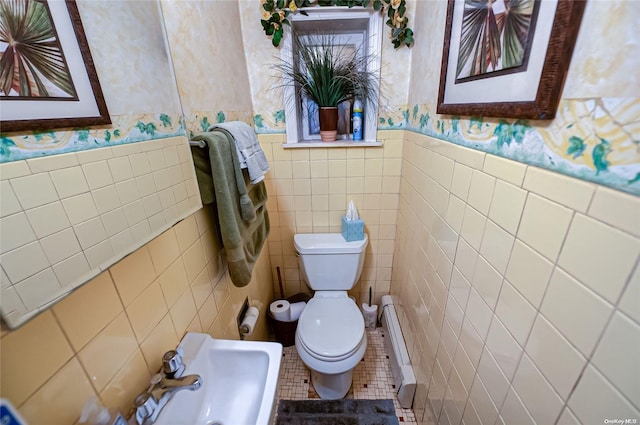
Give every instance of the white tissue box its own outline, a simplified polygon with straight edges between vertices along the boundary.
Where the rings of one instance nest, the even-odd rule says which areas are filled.
[[[360,240],[364,240],[364,222],[362,219],[350,220],[348,221],[344,215],[342,218],[342,235],[347,242]]]

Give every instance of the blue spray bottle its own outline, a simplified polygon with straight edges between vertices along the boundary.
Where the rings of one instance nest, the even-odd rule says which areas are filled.
[[[363,138],[363,110],[361,101],[356,99],[354,102],[353,111],[353,132],[352,139],[355,141],[361,141]]]

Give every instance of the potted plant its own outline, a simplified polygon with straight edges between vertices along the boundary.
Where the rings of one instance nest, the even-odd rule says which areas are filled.
[[[283,86],[294,86],[293,99],[285,100],[299,102],[305,97],[315,102],[318,108],[320,127],[320,133],[322,141],[335,141],[337,133],[338,111],[338,105],[345,101],[361,100],[365,105],[369,102],[377,102],[378,86],[377,74],[372,70],[366,69],[370,59],[366,57],[359,57],[354,49],[350,49],[343,45],[338,44],[332,35],[323,34],[304,37],[294,33],[293,37],[294,51],[294,59],[293,63],[283,60],[275,66],[282,74]]]

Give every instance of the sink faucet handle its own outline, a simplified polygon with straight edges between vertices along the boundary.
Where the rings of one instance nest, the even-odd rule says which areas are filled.
[[[146,392],[145,393],[139,394],[134,401],[136,423],[139,425],[143,425],[147,420],[151,419],[156,411],[158,404],[151,395],[150,393]]]
[[[168,351],[163,355],[162,364],[162,370],[165,375],[170,378],[178,377],[184,372],[185,366],[183,360],[183,350],[180,346],[176,350],[172,350]]]

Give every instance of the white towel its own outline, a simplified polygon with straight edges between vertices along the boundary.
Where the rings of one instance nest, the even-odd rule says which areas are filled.
[[[257,136],[253,128],[244,122],[238,121],[214,124],[209,127],[208,131],[218,128],[228,131],[234,138],[240,166],[247,169],[251,183],[256,184],[264,179],[264,174],[270,169],[269,164],[263,151],[260,146]]]

